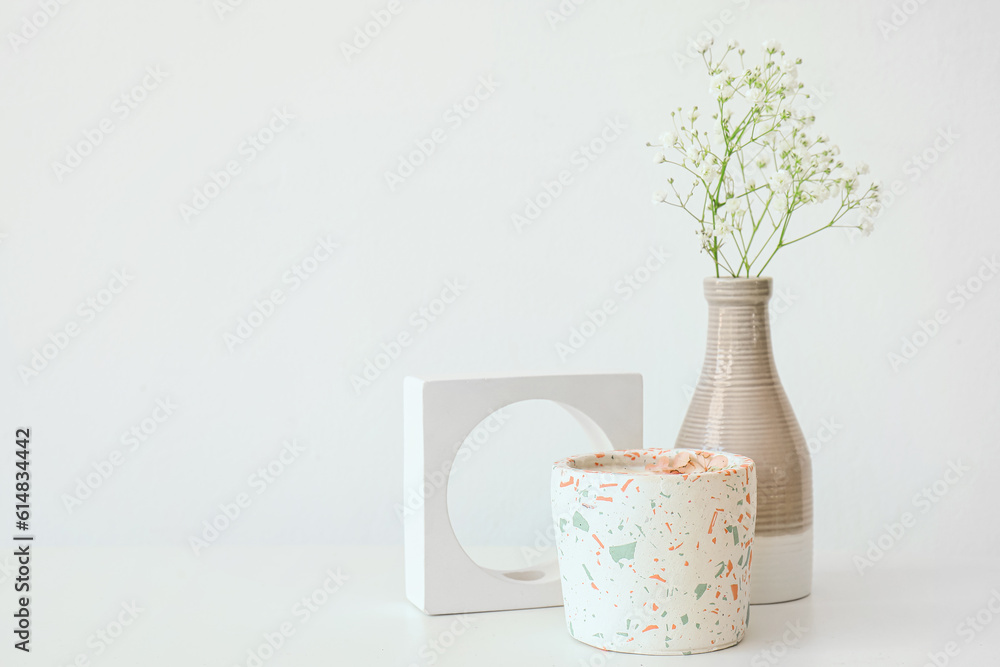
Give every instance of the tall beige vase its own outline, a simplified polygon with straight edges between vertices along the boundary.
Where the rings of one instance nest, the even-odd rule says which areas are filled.
[[[761,604],[795,600],[811,593],[813,521],[811,464],[805,440],[779,379],[772,352],[768,312],[772,288],[771,278],[706,278],[703,285],[709,308],[707,344],[702,373],[677,439],[676,448],[716,449],[749,457],[756,463],[758,482],[756,532],[752,547],[751,582],[751,604]]]

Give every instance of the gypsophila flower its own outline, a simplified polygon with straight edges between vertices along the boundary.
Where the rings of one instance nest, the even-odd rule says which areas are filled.
[[[669,177],[670,192],[656,192],[652,201],[684,209],[697,220],[701,250],[711,255],[718,277],[724,270],[733,276],[761,274],[779,250],[830,227],[854,227],[867,235],[872,230],[872,219],[883,209],[881,185],[861,183],[869,168],[864,162],[848,169],[838,157],[841,149],[823,133],[806,133],[816,117],[805,107],[803,85],[797,81],[801,59],[787,58],[776,40],[765,41],[762,64],[745,64],[744,51],[735,40],[730,41],[722,57],[716,61],[711,52],[712,39],[698,43],[707,66],[712,104],[711,127],[694,127],[701,114],[697,106],[670,112],[674,128],[661,135],[655,160],[695,177],[687,190],[679,189]],[[794,213],[804,206],[822,205],[825,201],[836,207],[828,223],[810,231],[789,227]],[[845,215],[856,211],[864,214],[856,224],[841,223]],[[738,63],[726,62],[731,55]]]

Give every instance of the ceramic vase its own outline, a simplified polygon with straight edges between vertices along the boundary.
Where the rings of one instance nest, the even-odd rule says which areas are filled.
[[[768,305],[772,290],[771,278],[707,278],[703,284],[708,306],[708,336],[703,368],[675,446],[738,453],[755,461],[758,475],[758,510],[754,548],[752,604],[789,601],[808,595],[811,589],[813,505],[810,456],[800,428],[779,379],[772,352]]]
[[[679,453],[675,450],[646,449],[609,452],[571,457],[555,463],[552,480],[552,498],[565,617],[571,637],[604,650],[653,655],[699,654],[732,646],[741,640],[748,623],[751,551],[754,535],[756,480],[754,462],[744,456],[725,454],[725,465],[718,470],[681,475],[647,471],[646,466]]]

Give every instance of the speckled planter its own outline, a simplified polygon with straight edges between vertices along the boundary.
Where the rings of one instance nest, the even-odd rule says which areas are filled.
[[[722,470],[684,475],[646,471],[646,466],[679,451],[647,449],[580,455],[556,462],[553,473],[552,498],[565,614],[570,635],[582,642],[605,650],[652,655],[668,655],[710,652],[737,644],[744,635],[749,616],[750,562],[756,512],[756,475],[753,461],[745,457],[726,453],[727,465]]]

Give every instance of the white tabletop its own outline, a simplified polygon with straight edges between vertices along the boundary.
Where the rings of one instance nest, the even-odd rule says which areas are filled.
[[[848,558],[818,558],[813,595],[792,603],[752,607],[750,630],[741,645],[715,653],[685,657],[648,657],[602,652],[571,639],[565,629],[561,607],[428,618],[403,598],[402,547],[297,547],[275,548],[213,546],[196,558],[188,548],[58,548],[37,544],[33,564],[33,632],[31,657],[5,646],[3,664],[33,665],[168,666],[342,665],[524,667],[544,666],[688,664],[711,665],[925,665],[935,653],[939,664],[1000,665],[1000,627],[988,605],[1000,582],[994,567],[956,567],[948,570],[900,569],[882,561],[859,576]],[[11,578],[0,571],[0,611],[9,619],[14,603]],[[265,645],[266,634],[281,647],[275,652]],[[313,612],[300,602],[312,595]],[[1000,592],[991,605],[1000,613]]]

